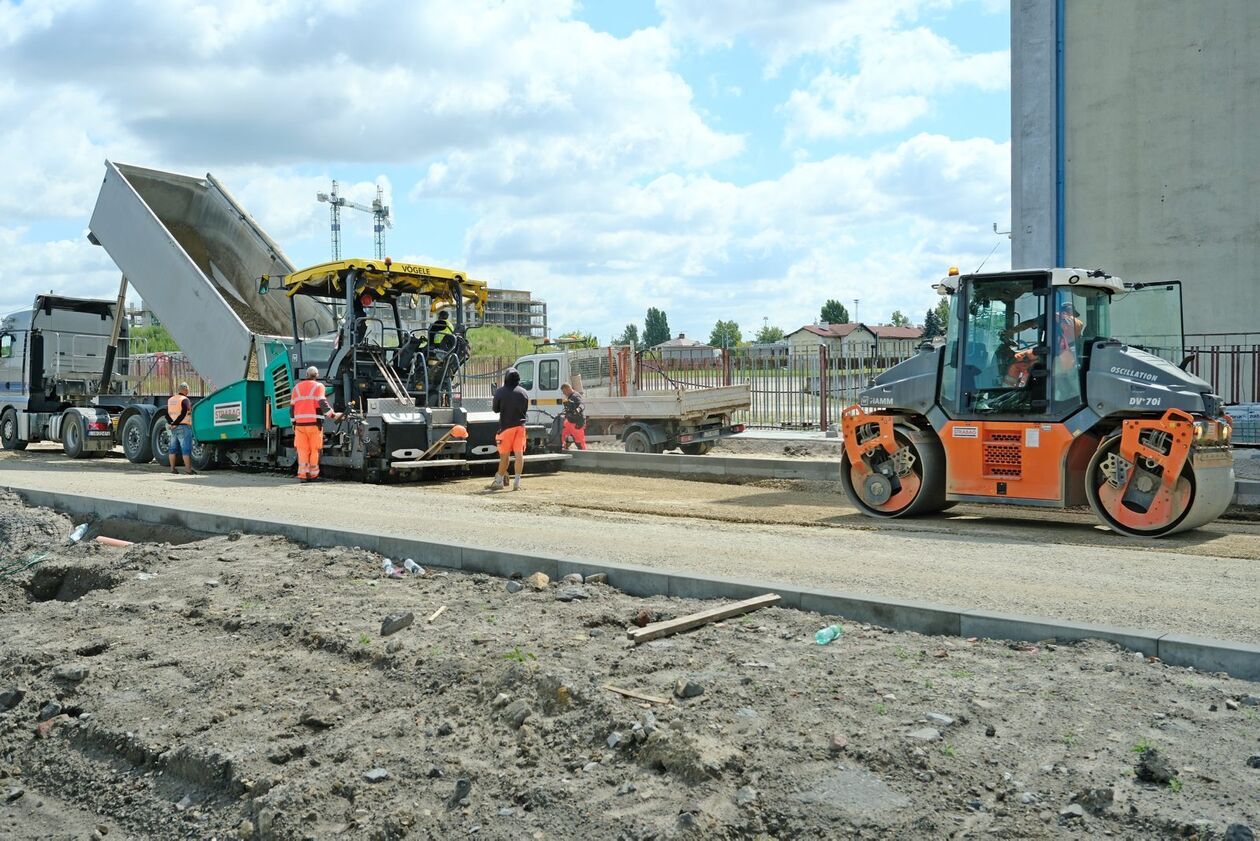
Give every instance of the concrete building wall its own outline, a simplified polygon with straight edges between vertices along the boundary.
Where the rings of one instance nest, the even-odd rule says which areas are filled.
[[[1045,218],[1054,211],[1053,177],[1047,182],[1045,168],[1056,171],[1056,133],[1063,137],[1063,264],[1104,268],[1131,281],[1179,279],[1184,283],[1186,333],[1257,333],[1260,325],[1260,0],[1014,0],[1012,8],[1013,266],[1044,264],[1046,253]],[[1057,97],[1054,49],[1057,23],[1063,38],[1062,103],[1045,120],[1047,96]]]

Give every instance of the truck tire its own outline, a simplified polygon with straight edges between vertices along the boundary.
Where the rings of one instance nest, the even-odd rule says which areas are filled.
[[[624,448],[626,452],[633,453],[653,453],[658,454],[664,451],[662,446],[653,443],[647,434],[641,429],[635,429],[625,435],[624,442]]]
[[[127,419],[123,425],[121,437],[122,446],[125,454],[129,461],[136,464],[146,464],[153,461],[153,446],[147,419],[143,414],[134,414]]]
[[[9,407],[0,416],[0,445],[6,450],[20,451],[27,448],[28,442],[21,440],[18,436],[18,421],[16,411]]]
[[[164,417],[160,417],[154,422],[150,432],[151,456],[161,464],[167,464],[169,455],[170,435],[168,428],[168,420]]]
[[[679,446],[683,453],[689,455],[704,455],[710,452],[714,446],[712,442],[700,442],[702,443],[683,444]]]
[[[82,417],[76,413],[71,412],[63,416],[61,434],[64,453],[71,459],[83,458],[89,455],[85,450],[85,441],[86,437]]]

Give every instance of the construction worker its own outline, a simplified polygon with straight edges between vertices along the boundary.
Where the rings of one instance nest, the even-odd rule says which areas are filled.
[[[293,388],[291,398],[291,409],[298,460],[298,478],[301,483],[312,482],[319,480],[319,460],[323,445],[322,417],[338,420],[344,419],[344,414],[335,412],[326,399],[325,387],[318,379],[318,370],[314,365],[305,369],[303,379]]]
[[[187,383],[180,383],[176,394],[168,398],[166,413],[170,435],[169,454],[170,473],[178,475],[177,465],[181,454],[188,476],[196,473],[191,464],[191,453],[193,441],[191,418],[192,405],[189,396],[189,387]]]
[[[1055,351],[1054,400],[1066,400],[1079,395],[1078,345],[1086,327],[1072,301],[1071,293],[1061,294],[1055,317],[1057,337]],[[1024,387],[1028,384],[1030,370],[1037,357],[1032,348],[1015,351],[1013,363],[1007,371],[1007,386]],[[1040,319],[1031,317],[1001,332],[1002,337],[1008,339],[1019,333],[1040,325]]]
[[[450,322],[450,314],[448,310],[440,310],[436,319],[428,326],[429,347],[447,350],[450,340],[446,337],[454,335],[454,330]]]
[[[565,399],[563,404],[564,418],[562,433],[562,448],[568,450],[570,438],[580,450],[587,450],[585,435],[586,419],[583,400],[581,394],[573,389],[569,383],[565,383],[560,386]]]
[[[499,414],[499,431],[496,438],[500,459],[497,471],[489,490],[503,489],[506,485],[510,457],[515,454],[515,475],[513,489],[519,491],[524,464],[524,453],[526,442],[526,424],[530,400],[529,395],[520,385],[520,373],[514,368],[508,368],[505,374],[504,385],[497,389],[493,397],[492,410]]]

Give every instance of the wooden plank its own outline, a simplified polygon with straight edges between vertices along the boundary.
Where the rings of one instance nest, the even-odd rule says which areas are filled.
[[[632,699],[644,701],[657,704],[670,704],[670,700],[610,685],[604,685],[604,689]]]
[[[446,611],[447,607],[446,605],[442,605],[433,613],[427,618],[427,623],[432,623]]]
[[[692,629],[702,625],[746,613],[778,603],[782,598],[777,594],[770,593],[681,617],[651,624],[642,628],[632,629],[627,632],[627,636],[637,644]]]

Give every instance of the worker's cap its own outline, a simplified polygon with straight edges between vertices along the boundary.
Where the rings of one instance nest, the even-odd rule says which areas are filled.
[[[1075,316],[1079,314],[1074,305],[1070,300],[1065,300],[1060,305],[1060,311],[1066,311]]]
[[[307,379],[314,379],[318,377],[319,372],[316,366],[312,365],[307,367],[304,372],[304,377]]]
[[[187,382],[181,382],[178,387],[178,390],[182,392],[191,390]]]

